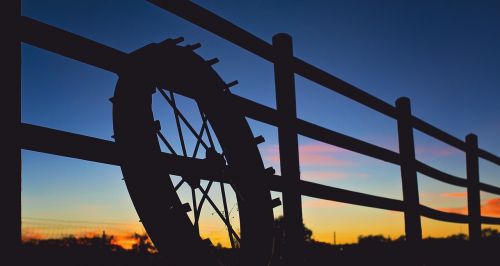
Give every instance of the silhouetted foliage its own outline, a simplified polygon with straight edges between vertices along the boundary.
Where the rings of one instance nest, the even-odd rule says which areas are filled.
[[[24,245],[30,246],[49,247],[79,248],[88,248],[105,250],[112,251],[125,250],[121,246],[113,243],[114,236],[109,236],[103,231],[102,236],[82,237],[77,238],[71,235],[63,238],[57,239],[42,239],[38,240],[36,239],[25,241]]]
[[[369,235],[365,236],[361,235],[359,236],[358,237],[358,244],[363,245],[370,245],[374,244],[387,243],[391,242],[391,238],[387,238],[382,235]]]
[[[490,228],[486,228],[482,230],[481,235],[483,239],[492,240],[500,240],[500,233],[498,230]]]
[[[469,237],[465,234],[461,233],[459,234],[455,234],[447,237],[447,239],[454,240],[467,240],[468,238]]]
[[[284,243],[285,235],[284,227],[285,225],[285,220],[283,216],[280,216],[274,220],[275,237],[277,241],[281,242],[279,243]],[[303,224],[302,223],[303,227],[302,228],[304,236],[304,240],[307,242],[311,242],[312,238],[313,232]]]
[[[145,253],[143,254],[150,253],[156,253],[157,251],[147,234],[142,234],[142,235],[135,233],[133,236],[134,240],[135,238],[137,243],[133,244],[132,249],[136,251],[138,253]]]
[[[119,265],[123,266],[150,265],[170,265],[166,259],[158,253],[150,239],[144,234],[134,234],[135,243],[129,251],[114,243],[115,238],[104,232],[99,236],[77,238],[73,236],[58,239],[32,240],[23,243],[23,255],[20,262],[21,265],[34,264],[58,266],[77,265]],[[313,232],[304,225],[305,239],[305,265],[398,265],[414,252],[407,245],[404,235],[393,240],[382,235],[362,235],[358,237],[358,243],[334,245],[316,241],[312,238]],[[424,238],[419,258],[427,265],[481,265],[485,262],[496,261],[495,255],[500,244],[500,233],[497,229],[486,228],[482,230],[483,241],[476,245],[472,245],[465,234],[457,234],[442,238]],[[222,247],[219,243],[214,249],[223,261],[234,261],[238,251]],[[284,265],[281,254],[281,246],[276,245],[275,250],[275,255],[272,266]],[[275,222],[276,235],[283,238],[283,218],[279,217]],[[280,244],[284,243],[282,238],[277,238]]]
[[[120,265],[124,266],[141,265],[163,265],[168,264],[163,257],[158,254],[151,241],[146,234],[134,234],[133,237],[136,241],[131,250],[127,250],[115,243],[115,238],[103,232],[101,236],[81,237],[77,238],[72,236],[56,239],[36,239],[25,241],[22,246],[23,256],[20,257],[20,265],[28,265],[32,264],[43,265],[61,266],[74,265]]]

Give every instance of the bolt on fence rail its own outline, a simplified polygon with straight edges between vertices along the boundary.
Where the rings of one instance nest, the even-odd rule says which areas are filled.
[[[478,159],[482,158],[500,166],[500,157],[478,148],[476,135],[468,135],[465,142],[411,115],[410,100],[401,97],[394,106],[349,84],[322,70],[293,56],[291,37],[280,34],[274,36],[272,45],[203,8],[189,1],[148,0],[150,2],[187,20],[273,63],[275,67],[277,110],[262,105],[233,94],[232,99],[246,116],[278,127],[282,176],[273,176],[269,181],[270,190],[283,191],[285,216],[290,231],[300,227],[302,222],[300,203],[300,195],[377,208],[404,212],[406,237],[410,242],[419,242],[422,237],[420,220],[421,216],[443,221],[468,224],[470,239],[475,242],[480,239],[481,224],[500,224],[500,218],[481,216],[480,209],[479,192],[483,191],[500,195],[500,188],[479,182]],[[298,156],[297,133],[301,135],[400,166],[403,186],[403,201],[391,199],[322,185],[300,180],[298,169]],[[400,154],[375,145],[296,118],[295,108],[294,73],[304,77],[387,116],[397,120]],[[120,165],[120,152],[113,142],[28,124],[20,123],[17,115],[20,108],[19,98],[15,97],[18,110],[9,118],[13,120],[12,128],[19,130],[19,142],[7,155],[14,160],[15,176],[20,177],[20,171],[15,166],[20,164],[19,149],[26,149],[104,163]],[[112,72],[118,73],[128,60],[128,54],[30,18],[20,16],[13,19],[21,24],[20,40],[13,35],[12,50],[19,54],[20,41]],[[415,159],[413,135],[415,129],[459,149],[466,153],[467,179],[445,173]],[[444,212],[421,205],[418,198],[417,172],[449,184],[467,188],[469,215],[464,215]],[[216,170],[203,160],[183,158],[165,153],[162,160],[177,165],[170,171],[180,175],[203,176]],[[300,254],[302,245],[300,235],[291,233],[287,258]],[[20,229],[20,203],[12,209],[11,224]],[[20,93],[19,74],[13,76],[14,97]],[[21,240],[18,232],[10,238],[14,242]],[[16,66],[14,73],[19,73],[19,57]],[[12,183],[18,189],[20,179]],[[15,10],[14,14],[19,14],[20,10]],[[20,199],[20,192],[15,200]]]

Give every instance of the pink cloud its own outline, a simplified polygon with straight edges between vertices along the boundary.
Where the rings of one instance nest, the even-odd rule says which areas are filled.
[[[299,150],[300,152],[309,153],[336,153],[343,152],[347,151],[343,149],[332,145],[326,144],[313,144],[309,145],[301,145],[299,146]]]
[[[355,177],[360,178],[365,178],[369,177],[369,175],[365,173],[356,173],[338,172],[316,171],[304,171],[306,172],[301,172],[301,176],[303,179],[310,180],[339,180],[347,178]]]
[[[458,154],[461,152],[460,151],[451,147],[442,147],[422,146],[417,146],[415,149],[416,154],[420,155],[424,155],[435,156],[444,157]]]
[[[306,166],[349,166],[353,164],[353,162],[348,161],[335,158],[331,154],[319,153],[301,153],[299,157],[300,163],[301,165]]]
[[[496,198],[485,201],[486,202],[481,205],[481,214],[487,216],[500,216],[500,198]]]
[[[346,151],[345,150],[331,145],[325,144],[316,144],[312,145],[299,145],[299,157],[301,166],[348,166],[353,165],[353,162],[336,158],[335,155],[336,154]],[[278,163],[280,158],[279,155],[279,149],[277,145],[274,145],[266,148],[264,158],[273,163]]]
[[[343,207],[348,204],[338,202],[325,200],[315,199],[310,199],[312,200],[303,201],[302,206],[306,208],[336,208]]]
[[[481,205],[481,215],[486,216],[500,216],[500,198],[495,198],[488,200],[484,201]],[[437,209],[446,212],[462,214],[467,215],[468,213],[468,208],[466,207],[461,207],[457,208],[441,208]]]
[[[337,180],[346,178],[349,175],[345,173],[336,172],[332,172],[312,171],[308,171],[306,172],[301,172],[301,177],[308,180]]]
[[[467,192],[447,192],[449,193],[444,193],[440,194],[441,197],[450,198],[463,198],[467,197]]]
[[[324,143],[318,143],[320,144],[315,144],[299,145],[299,152],[303,152],[322,153],[345,152],[346,150],[335,146]],[[265,150],[266,152],[273,153],[278,153],[279,151],[279,145],[269,145]]]

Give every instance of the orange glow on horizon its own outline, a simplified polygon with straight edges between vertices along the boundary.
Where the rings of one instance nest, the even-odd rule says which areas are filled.
[[[481,215],[486,216],[490,216],[499,217],[500,215],[500,198],[492,198],[494,199],[489,199],[484,201],[481,205]],[[466,207],[459,207],[457,208],[439,208],[439,210],[446,212],[461,214],[467,215],[468,213],[468,208]],[[449,193],[452,194],[454,193]]]
[[[27,222],[23,222],[22,231],[22,241],[31,241],[53,239],[61,239],[69,237],[82,238],[102,237],[103,233],[108,237],[112,237],[111,243],[120,246],[125,249],[131,249],[133,245],[137,243],[137,240],[133,237],[136,233],[141,235],[146,233],[141,223],[134,222],[101,224],[99,223],[89,223],[88,225],[83,222],[48,220],[42,219],[36,222],[31,221]]]
[[[22,230],[27,230],[31,231],[29,235],[22,235],[22,241],[24,242],[41,240],[56,239],[61,239],[66,238],[72,236],[76,238],[87,238],[102,237],[102,231],[88,231],[84,233],[77,233],[77,231],[73,234],[62,235],[58,237],[49,237],[49,234],[44,233],[43,230],[38,229],[34,228],[25,228]],[[137,239],[134,238],[135,231],[131,231],[126,233],[120,232],[121,233],[110,231],[106,231],[106,237],[112,237],[111,244],[117,245],[123,248],[128,250],[132,249],[133,245],[137,243]],[[38,231],[38,233],[33,233],[33,231]]]
[[[447,193],[443,193],[439,195],[446,198],[463,198],[467,197],[467,192],[451,192]]]

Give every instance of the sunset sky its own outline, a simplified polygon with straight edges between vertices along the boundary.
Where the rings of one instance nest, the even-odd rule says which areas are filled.
[[[194,1],[270,43],[274,33],[285,32],[293,36],[295,55],[392,104],[398,97],[407,96],[412,100],[413,114],[463,140],[469,132],[479,136],[479,146],[495,154],[500,155],[500,74],[500,3],[496,1],[244,1]],[[236,79],[240,82],[231,92],[275,108],[273,65],[145,1],[32,1],[23,0],[22,14],[126,52],[130,52],[152,42],[183,36],[186,44],[200,42],[203,46],[196,51],[206,59],[217,58],[221,61],[214,67],[227,83]],[[34,124],[110,140],[113,135],[110,98],[113,94],[117,75],[28,45],[22,44],[22,122]],[[139,219],[128,195],[119,167],[27,151],[23,151],[23,174],[22,217],[127,224],[136,231]],[[400,173],[397,166],[299,136],[302,179],[351,190],[402,200]],[[396,122],[296,75],[298,116],[305,120],[398,152]],[[404,234],[403,214],[303,197],[304,222],[313,232],[313,239],[332,243],[335,231],[338,243],[356,242],[358,235],[381,234],[395,238]],[[419,160],[457,176],[465,177],[465,154],[415,130],[416,154]],[[466,190],[419,175],[420,203],[442,210],[466,214]],[[259,146],[265,164],[279,170],[277,129],[249,119],[254,135],[263,135],[267,141]],[[443,236],[455,233],[467,233],[467,225],[445,223],[422,218],[424,236]],[[228,244],[223,227],[207,208],[202,232],[216,243]],[[480,160],[480,180],[500,187],[500,167]],[[483,215],[500,216],[500,197],[484,193],[481,197]],[[275,209],[276,217],[282,212],[280,207]]]

